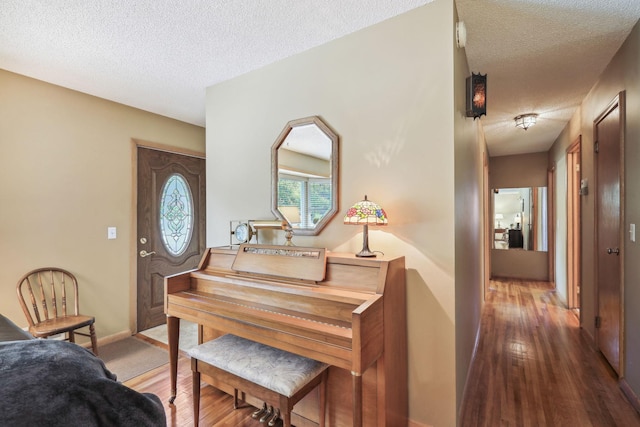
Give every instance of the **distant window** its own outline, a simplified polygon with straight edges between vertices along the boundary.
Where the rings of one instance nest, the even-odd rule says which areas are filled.
[[[188,184],[183,176],[179,174],[172,174],[167,180],[162,189],[160,203],[160,227],[163,243],[168,252],[174,256],[178,256],[184,253],[192,237],[193,225],[194,224],[192,195]]]
[[[329,179],[307,178],[292,176],[286,176],[281,173],[278,183],[278,205],[281,211],[285,210],[290,211],[290,208],[295,208],[298,213],[295,220],[289,217],[286,217],[294,227],[311,228],[316,226],[317,222],[321,220],[331,208],[331,184]]]

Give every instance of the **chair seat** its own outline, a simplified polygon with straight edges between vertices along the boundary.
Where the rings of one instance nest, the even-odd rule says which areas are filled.
[[[327,364],[229,334],[228,334],[214,340],[206,342],[189,351],[190,356],[239,377],[288,397],[292,396],[329,366]]]
[[[44,321],[33,326],[29,327],[29,332],[37,337],[44,337],[68,331],[68,330],[88,326],[95,322],[95,318],[90,316],[80,315],[71,315],[69,316],[61,317]]]

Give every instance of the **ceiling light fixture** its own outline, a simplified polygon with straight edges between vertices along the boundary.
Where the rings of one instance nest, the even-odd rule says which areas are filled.
[[[516,126],[517,127],[524,129],[525,131],[530,127],[535,125],[537,120],[538,114],[533,113],[530,113],[526,114],[520,115],[514,118]]]

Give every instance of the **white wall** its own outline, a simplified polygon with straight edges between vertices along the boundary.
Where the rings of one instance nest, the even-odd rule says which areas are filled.
[[[437,0],[418,9],[229,81],[207,88],[207,132],[208,246],[229,244],[229,220],[273,218],[270,212],[270,147],[288,120],[319,114],[340,136],[340,188],[339,213],[317,237],[294,236],[294,243],[354,253],[362,247],[362,229],[341,224],[345,209],[366,195],[383,206],[389,217],[390,225],[380,230],[370,230],[369,247],[391,256],[405,255],[407,264],[410,418],[416,422],[438,426],[455,426],[458,381],[464,382],[467,367],[456,370],[455,232],[454,195],[458,188],[470,192],[468,203],[477,204],[477,168],[457,181],[454,175],[454,81],[453,0]],[[473,163],[480,156],[472,144],[460,164]],[[475,135],[468,131],[461,141],[468,145]],[[473,272],[466,286],[477,286]],[[466,255],[478,264],[481,257],[475,256]],[[283,235],[277,235],[276,243],[283,243]],[[468,235],[475,243],[477,231]],[[462,335],[473,338],[475,330]]]

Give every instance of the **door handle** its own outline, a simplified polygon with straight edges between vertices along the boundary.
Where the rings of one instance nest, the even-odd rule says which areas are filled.
[[[607,248],[607,253],[610,254],[614,254],[619,255],[620,251],[619,248],[611,249],[613,248]]]
[[[141,250],[139,253],[140,257],[144,258],[152,255],[156,253],[155,251],[149,252],[148,252],[145,250]]]

